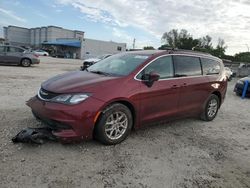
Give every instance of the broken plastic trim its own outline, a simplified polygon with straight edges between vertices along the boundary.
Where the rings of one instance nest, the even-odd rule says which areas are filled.
[[[21,142],[24,143],[29,143],[42,144],[46,141],[44,140],[56,141],[57,139],[57,137],[52,134],[52,129],[46,128],[27,128],[19,132],[16,136],[12,138],[12,141],[15,143]]]

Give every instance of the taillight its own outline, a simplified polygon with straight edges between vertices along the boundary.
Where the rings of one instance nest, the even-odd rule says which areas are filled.
[[[33,54],[37,59],[39,56],[40,55],[34,54]]]

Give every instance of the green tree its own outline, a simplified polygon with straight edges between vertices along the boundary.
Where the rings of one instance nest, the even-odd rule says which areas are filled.
[[[212,45],[212,37],[208,35],[206,35],[206,36],[199,39],[199,45],[197,45],[201,48],[208,49],[212,49],[213,48]]]
[[[161,45],[158,49],[160,50],[164,50],[172,48],[171,46],[164,44],[165,45]]]
[[[235,56],[235,61],[244,62],[250,62],[250,52],[240,52],[242,53],[235,54],[235,55],[234,58]]]
[[[198,45],[199,41],[200,40],[195,39],[189,34],[187,30],[182,29],[180,32],[176,29],[172,29],[171,31],[167,32],[164,33],[162,37],[162,42],[165,44],[160,47],[161,48],[166,47],[175,48],[191,50],[194,47]]]
[[[208,36],[210,35],[205,35],[207,36],[198,39],[198,44],[192,49],[194,50],[208,53],[212,54],[213,52],[212,37]]]
[[[222,58],[225,58],[225,51],[227,47],[225,44],[225,41],[223,39],[219,38],[218,41],[218,43],[215,49],[212,50],[212,55]]]
[[[142,48],[145,50],[154,50],[155,48],[151,46],[146,46]]]
[[[177,29],[173,29],[168,32],[165,32],[162,37],[162,39],[161,39],[164,44],[160,47],[158,49],[176,48],[183,49],[200,51],[212,54],[213,55],[221,58],[225,58],[227,57],[231,59],[235,59],[231,56],[227,56],[225,55],[225,51],[227,47],[224,40],[220,38],[219,39],[216,48],[213,47],[212,41],[212,37],[208,35],[205,36],[198,39],[194,39],[190,33],[188,33],[188,31],[184,29],[180,30],[180,33]]]

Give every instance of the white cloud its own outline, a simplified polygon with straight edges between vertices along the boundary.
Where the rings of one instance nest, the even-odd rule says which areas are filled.
[[[11,18],[17,21],[24,22],[26,22],[26,20],[20,17],[15,15],[12,11],[0,8],[0,13],[2,13]]]
[[[131,26],[140,28],[153,35],[159,40],[164,32],[174,28],[181,29],[183,28],[188,30],[195,37],[200,37],[208,34],[211,35],[216,43],[218,38],[224,38],[228,47],[227,53],[231,54],[240,51],[246,51],[245,43],[250,44],[250,37],[249,33],[250,29],[250,17],[249,13],[250,7],[250,2],[247,0],[236,1],[236,0],[158,0],[101,0],[93,2],[92,0],[58,0],[56,1],[64,5],[71,5],[78,9],[88,17],[88,19],[97,22],[102,22],[113,26],[122,27]]]
[[[114,39],[118,41],[127,43],[127,48],[130,49],[133,47],[133,42],[135,38],[135,47],[136,49],[140,49],[146,46],[150,46],[159,47],[159,43],[157,42],[155,42],[144,37],[134,38],[135,37],[130,35],[124,30],[122,30],[118,28],[114,27],[112,29],[112,34],[114,37]]]

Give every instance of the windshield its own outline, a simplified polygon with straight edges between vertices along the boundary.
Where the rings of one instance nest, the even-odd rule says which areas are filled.
[[[119,54],[111,56],[105,59],[100,61],[93,65],[89,67],[87,71],[92,72],[100,72],[105,73],[111,75],[121,76],[125,76],[129,74],[133,71],[149,57],[150,56],[145,55],[131,54],[125,53],[121,53],[123,54]]]

